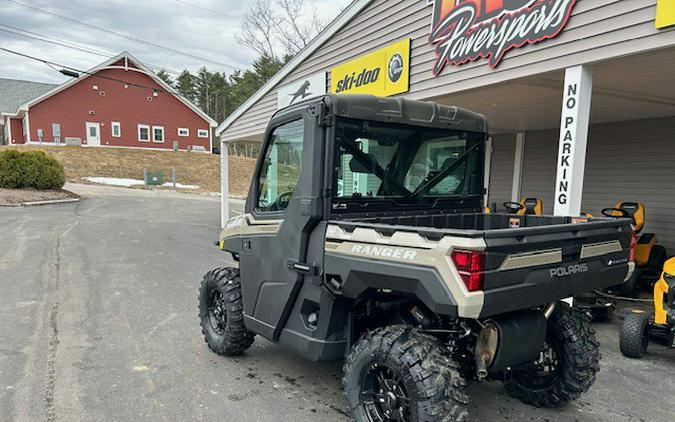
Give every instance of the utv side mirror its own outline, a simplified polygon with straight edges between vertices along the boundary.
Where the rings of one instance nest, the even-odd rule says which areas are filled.
[[[370,168],[365,165],[354,156],[350,161],[349,165],[351,173],[374,174],[374,169]],[[366,154],[372,162],[377,162],[377,158],[373,154],[369,153],[370,154]]]

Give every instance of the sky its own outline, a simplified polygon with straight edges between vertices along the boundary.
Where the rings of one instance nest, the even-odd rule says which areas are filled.
[[[203,66],[213,70],[230,74],[236,69],[247,69],[256,57],[256,53],[236,41],[235,37],[250,1],[232,0],[0,0],[0,47],[83,70],[89,69],[105,61],[107,56],[114,56],[126,50],[153,69],[164,68],[173,76],[184,69],[193,71]],[[0,50],[0,78],[7,78],[56,83],[64,82],[68,78],[44,64],[27,58],[23,58]],[[305,0],[323,16],[333,19],[351,0]],[[35,10],[17,3],[24,4],[148,42],[155,46],[115,35]],[[98,55],[21,36],[15,33],[31,36],[50,37],[52,41],[69,44],[85,50],[96,51]]]

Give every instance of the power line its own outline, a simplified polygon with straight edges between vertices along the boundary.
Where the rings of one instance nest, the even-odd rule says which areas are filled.
[[[81,44],[45,35],[32,32],[6,24],[0,23],[1,26],[23,32],[21,33],[10,30],[0,28],[0,31],[17,35],[27,38],[36,40],[51,44],[57,45],[79,51],[107,58],[109,59],[116,56],[112,53],[96,49],[89,47],[83,47]],[[146,65],[156,69],[163,69],[168,73],[176,76],[180,75],[180,72],[157,65],[145,62]]]
[[[3,51],[40,62],[53,69],[56,66],[64,69],[98,78],[112,81],[124,84],[124,85],[139,88],[151,90],[154,92],[161,92],[174,94],[174,93],[165,89],[147,86],[140,84],[123,80],[121,79],[105,76],[95,73],[79,69],[71,66],[65,65],[19,52],[2,47],[0,47],[0,51]]]
[[[5,0],[7,1],[39,12],[45,14],[72,22],[94,29],[137,42],[145,44],[150,46],[197,59],[206,62],[233,69],[234,70],[238,70],[235,66],[205,58],[183,51],[170,47],[158,44],[111,30],[103,27],[87,23],[76,19],[61,15],[15,0]]]
[[[212,9],[193,4],[190,3],[182,0],[173,0],[176,2],[180,4],[202,10],[203,11],[219,15],[227,18],[234,19],[238,19],[238,18],[231,15],[228,15],[219,11]]]
[[[76,50],[99,56],[104,57],[110,58],[111,56],[107,54],[100,53],[95,51],[71,45],[66,44],[58,41],[51,41],[47,39],[43,39],[36,37],[38,36],[26,35],[30,32],[27,32],[24,34],[7,29],[0,28],[0,31],[40,41]],[[5,26],[10,27],[7,25],[0,24],[0,26]]]

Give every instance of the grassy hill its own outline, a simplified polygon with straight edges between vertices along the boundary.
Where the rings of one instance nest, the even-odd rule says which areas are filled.
[[[114,148],[56,147],[36,146],[0,147],[0,150],[12,148],[23,150],[41,150],[51,155],[64,165],[67,182],[86,183],[82,177],[109,177],[138,179],[142,180],[144,167],[151,171],[161,171],[165,173],[165,179],[170,182],[172,169],[177,169],[177,182],[188,185],[199,185],[202,192],[220,192],[220,156],[207,154],[165,151],[156,151]],[[231,156],[229,169],[230,195],[237,197],[246,197],[255,164],[255,159]]]

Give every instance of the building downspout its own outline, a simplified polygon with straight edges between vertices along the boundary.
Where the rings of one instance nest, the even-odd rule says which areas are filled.
[[[7,139],[8,145],[9,145],[13,144],[12,133],[11,122],[11,118],[7,117],[4,118],[5,123],[5,127],[7,127]]]
[[[30,135],[31,133],[30,126],[29,111],[26,111],[24,118],[26,119],[26,133],[24,134],[25,142],[26,145],[30,143],[31,141]]]

